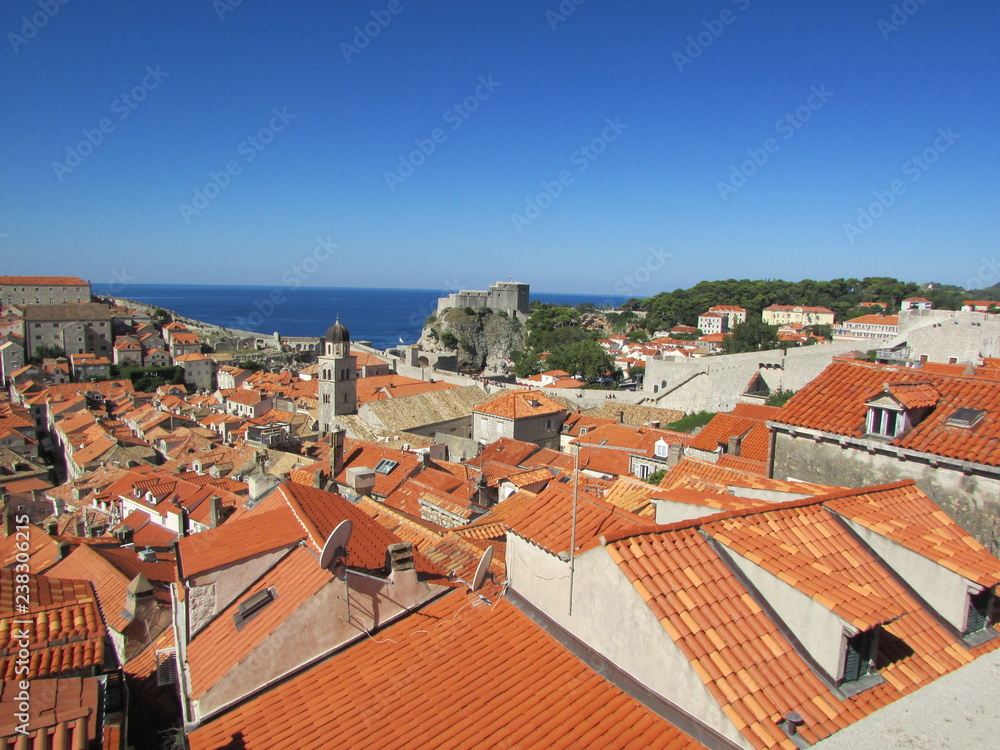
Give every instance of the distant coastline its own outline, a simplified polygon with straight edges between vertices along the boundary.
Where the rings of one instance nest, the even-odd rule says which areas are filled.
[[[354,339],[370,341],[375,348],[385,350],[403,344],[414,344],[420,336],[425,319],[436,310],[438,299],[449,292],[440,290],[230,286],[224,285],[130,284],[111,284],[93,283],[94,294],[127,299],[152,309],[161,308],[185,318],[248,336],[272,336],[276,331],[285,337],[320,337],[337,317],[348,327]],[[533,293],[531,299],[559,304],[620,304],[628,300],[622,296],[602,295]]]

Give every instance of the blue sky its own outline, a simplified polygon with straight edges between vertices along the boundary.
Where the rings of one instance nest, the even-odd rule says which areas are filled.
[[[0,256],[5,274],[75,274],[96,282],[272,284],[292,271],[308,286],[480,288],[511,275],[541,291],[647,295],[713,278],[821,278],[874,275],[962,284],[976,276],[996,284],[1000,155],[997,63],[1000,4],[983,0],[876,2],[720,0],[677,3],[537,0],[425,3],[411,1],[262,3],[254,0],[195,0],[160,3],[10,0],[0,12],[0,82],[4,105],[0,111]]]

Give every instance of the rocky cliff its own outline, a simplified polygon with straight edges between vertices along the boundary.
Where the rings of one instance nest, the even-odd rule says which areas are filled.
[[[484,308],[453,308],[431,316],[426,321],[419,343],[420,348],[426,351],[457,354],[460,369],[480,371],[484,369],[494,370],[516,351],[523,349],[525,332],[523,323],[502,313],[496,313]]]

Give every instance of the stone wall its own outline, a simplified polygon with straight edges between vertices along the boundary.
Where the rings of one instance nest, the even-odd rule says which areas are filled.
[[[650,358],[647,362],[643,393],[649,399],[648,404],[687,412],[708,411],[731,411],[739,402],[752,377],[759,373],[773,392],[780,389],[794,391],[799,389],[817,376],[837,356],[859,348],[858,342],[835,342],[791,349],[703,357],[692,362],[676,362],[668,359]],[[864,343],[864,349],[880,346],[882,342],[874,341]]]

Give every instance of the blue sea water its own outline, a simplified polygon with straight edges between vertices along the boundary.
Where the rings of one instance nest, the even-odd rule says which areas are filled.
[[[411,344],[419,338],[425,318],[436,309],[438,298],[448,294],[439,290],[288,287],[140,284],[95,284],[91,285],[95,294],[122,297],[172,310],[183,316],[221,326],[268,334],[278,332],[285,336],[321,336],[338,316],[351,333],[351,339],[371,341],[376,348],[385,349],[402,343]],[[531,292],[531,299],[560,304],[580,304],[589,302],[599,306],[622,304],[627,297],[599,295],[540,293]]]

